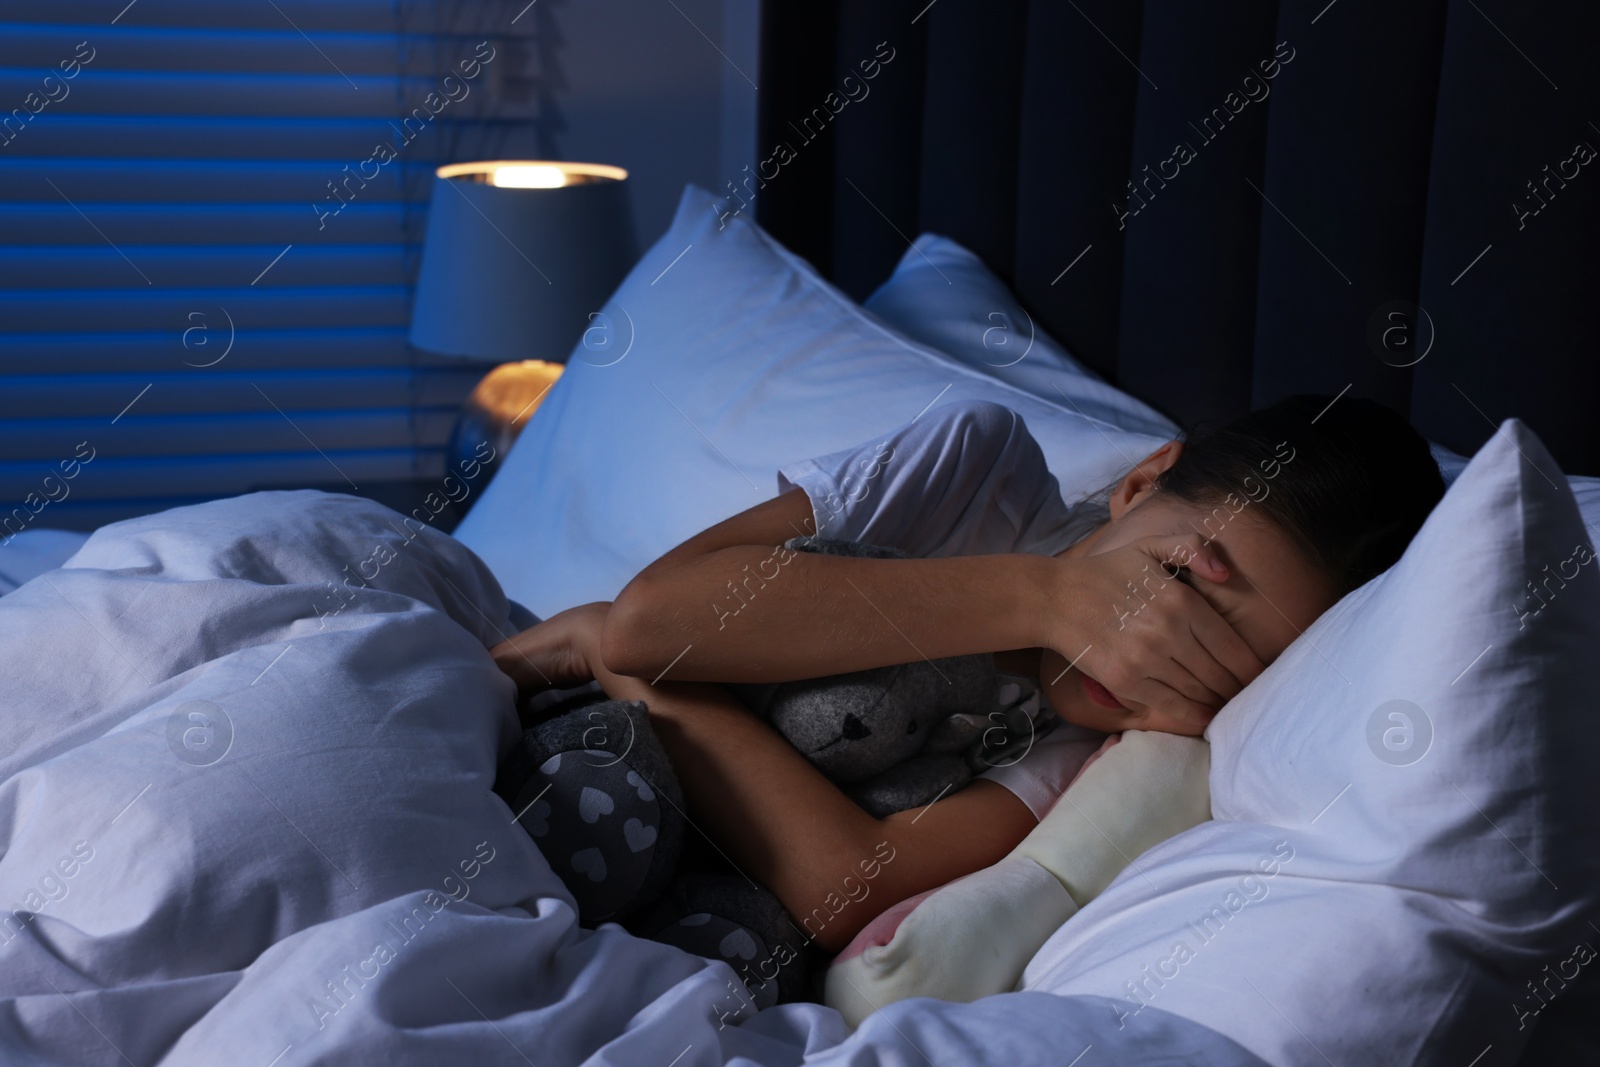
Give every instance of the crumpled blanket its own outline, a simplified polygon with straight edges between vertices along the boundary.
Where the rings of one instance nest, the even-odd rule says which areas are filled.
[[[892,1006],[851,1035],[833,1010],[806,1003],[752,1011],[729,968],[611,926],[580,929],[571,897],[491,787],[498,757],[517,732],[512,689],[485,649],[513,631],[508,602],[484,564],[456,541],[358,497],[305,491],[253,493],[102,527],[70,560],[0,599],[0,661],[4,666],[0,758],[0,1063],[85,1065],[520,1064],[904,1063],[949,1062],[1067,1063],[1089,1044],[1098,1063],[1254,1063],[1216,1035],[1174,1018],[1139,1028],[1140,1050],[1128,1047],[1098,1000],[1018,992],[963,1006],[916,999]]]

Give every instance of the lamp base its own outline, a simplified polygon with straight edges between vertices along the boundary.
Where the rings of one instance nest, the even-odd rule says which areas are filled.
[[[564,369],[562,364],[536,360],[502,364],[495,368],[479,382],[464,404],[453,429],[447,451],[447,470],[453,472],[476,469],[480,472],[472,479],[473,497],[482,492],[492,478],[523,428]],[[463,499],[459,510],[464,515],[469,503]]]

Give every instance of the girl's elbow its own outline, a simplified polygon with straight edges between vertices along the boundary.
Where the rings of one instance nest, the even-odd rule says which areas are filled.
[[[605,668],[617,674],[649,677],[665,664],[658,664],[659,650],[653,647],[651,620],[659,617],[651,588],[636,579],[626,586],[613,602],[606,616],[601,635],[600,652]]]
[[[836,955],[844,949],[881,914],[900,901],[876,894],[866,896],[822,897],[823,903],[806,914],[804,927],[813,945],[831,955]]]
[[[884,834],[881,820],[873,820],[877,834],[872,839],[878,844],[858,851],[865,857],[840,871],[834,871],[832,879],[813,881],[793,897],[810,908],[795,914],[812,943],[825,952],[836,954],[844,949],[878,916],[913,893],[884,870],[885,856],[892,859],[895,851]]]
[[[809,884],[805,888],[786,894],[775,891],[787,911],[795,928],[802,933],[806,943],[829,955],[836,955],[844,949],[874,915],[862,913],[859,903],[847,900],[831,888],[824,888],[817,884]]]

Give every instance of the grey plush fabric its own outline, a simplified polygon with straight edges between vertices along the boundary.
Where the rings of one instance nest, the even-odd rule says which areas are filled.
[[[804,999],[809,987],[809,967],[820,960],[779,901],[768,890],[738,874],[695,874],[682,875],[656,904],[629,928],[636,934],[680,947],[702,957],[725,960],[739,977],[742,988],[735,991],[753,1001],[758,1009]],[[730,996],[730,1008],[738,1002]]]
[[[971,782],[974,775],[966,760],[954,754],[929,753],[915,756],[859,784],[842,787],[843,791],[877,819],[897,812],[925,806],[943,795],[960,789]]]
[[[753,711],[765,718],[830,779],[842,783],[859,783],[920,753],[954,714],[980,712],[994,703],[997,684],[991,656],[979,656],[916,662],[821,678],[788,682],[772,687],[764,703],[751,705]]]
[[[527,730],[501,768],[495,787],[577,901],[580,924],[591,928],[605,921],[622,921],[632,932],[728,964],[741,979],[729,992],[728,1010],[750,1001],[758,1008],[808,998],[811,968],[820,955],[794,925],[780,901],[766,888],[736,873],[679,872],[686,828],[681,788],[653,730],[644,703],[609,700],[576,707]]]
[[[495,787],[579,903],[579,921],[586,926],[623,918],[654,900],[677,872],[684,828],[683,797],[671,764],[649,724],[644,703],[609,700],[582,706],[527,730],[502,767]]]
[[[722,858],[716,870],[679,870],[686,832],[682,794],[667,758],[651,728],[645,704],[600,699],[580,688],[550,698],[529,717],[554,716],[528,729],[502,769],[496,786],[577,900],[583,925],[617,919],[637,933],[728,964],[742,980],[730,993],[730,1006],[747,997],[759,1007],[808,998],[811,966],[820,954],[770,891],[729,868]],[[728,687],[860,805],[875,817],[924,806],[964,786],[1014,731],[1017,709],[1001,706],[1001,680],[990,654],[926,660],[809,680]],[[797,536],[784,544],[790,550],[878,558],[907,558],[899,549],[831,539]]]
[[[877,816],[931,802],[941,791],[958,789],[972,779],[971,760],[959,771],[955,760],[923,758],[939,754],[954,754],[981,745],[997,702],[998,678],[992,655],[979,654],[928,660],[784,683],[728,686],[758,715],[767,720],[832,781],[856,788],[847,791]],[[790,550],[873,558],[909,558],[897,548],[819,537],[795,537],[784,543]]]

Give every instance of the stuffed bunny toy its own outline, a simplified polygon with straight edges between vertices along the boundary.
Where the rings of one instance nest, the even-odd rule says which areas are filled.
[[[745,995],[758,1008],[811,996],[810,971],[819,954],[773,894],[737,873],[687,825],[682,791],[641,702],[608,700],[600,694],[527,730],[501,768],[495,787],[577,900],[582,925],[618,921],[634,932],[728,964],[744,979]],[[990,654],[974,654],[783,683],[734,685],[727,687],[866,810],[877,817],[925,805],[965,784],[1030,738],[1037,709],[1002,684]],[[784,543],[792,551],[905,559],[900,549],[813,537],[795,537]]]
[[[813,679],[770,684],[736,684],[727,687],[865,809],[877,817],[927,804],[941,793],[966,786],[974,774],[998,761],[1017,736],[1027,737],[1028,715],[1000,704],[1001,688],[992,655],[978,654],[912,662]],[[902,550],[856,542],[799,536],[785,543],[786,548],[825,554],[880,558],[908,558]]]

